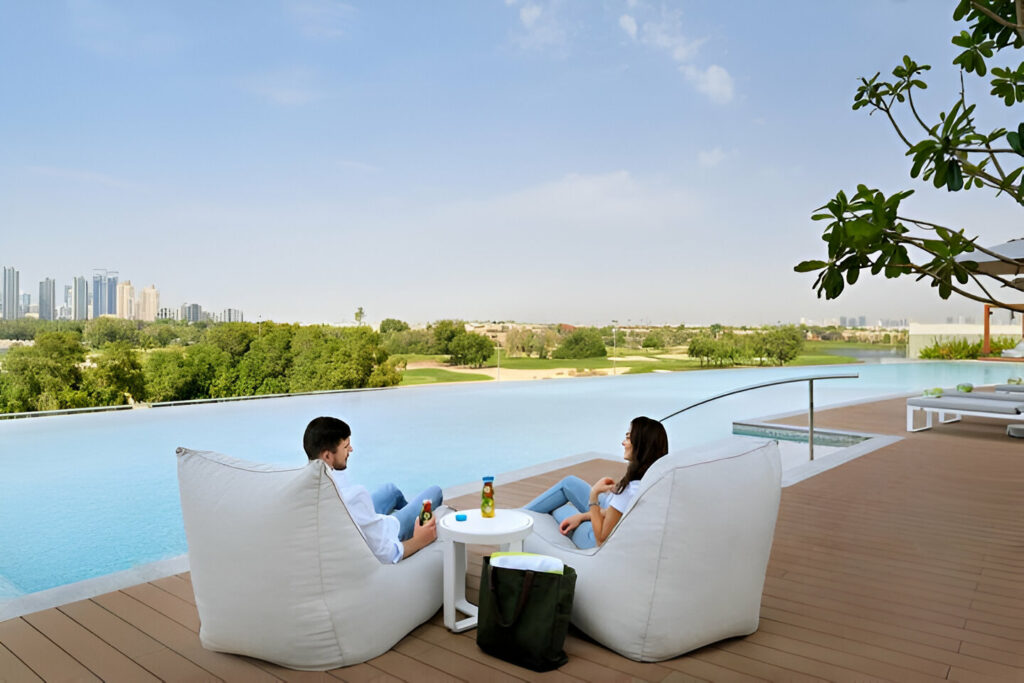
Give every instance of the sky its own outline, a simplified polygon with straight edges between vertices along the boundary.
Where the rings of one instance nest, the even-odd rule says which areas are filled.
[[[838,192],[863,183],[885,190],[917,189],[903,213],[980,234],[986,246],[1021,236],[1014,202],[982,191],[951,194],[910,179],[904,150],[884,118],[850,110],[859,77],[891,72],[905,53],[933,67],[920,106],[933,121],[954,102],[959,88],[951,2],[908,0],[734,2],[617,0],[467,0],[447,2],[226,1],[0,0],[0,264],[20,270],[21,289],[37,300],[39,280],[52,276],[59,287],[102,267],[141,288],[154,283],[165,307],[198,302],[206,310],[241,309],[248,320],[345,323],[362,307],[369,322],[393,317],[416,323],[446,318],[587,324],[771,324],[846,316],[944,322],[949,316],[981,316],[981,306],[965,300],[942,301],[925,283],[867,277],[834,302],[816,298],[812,275],[792,272],[799,260],[825,258],[821,229],[809,216]],[[1017,128],[1007,108],[979,106],[981,126]],[[987,85],[968,75],[968,93],[985,97]]]

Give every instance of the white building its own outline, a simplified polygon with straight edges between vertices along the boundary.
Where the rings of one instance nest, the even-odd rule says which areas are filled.
[[[155,320],[160,309],[159,304],[159,293],[154,284],[142,290],[140,299],[137,310],[137,319],[144,321],[151,322]]]
[[[136,319],[135,302],[135,290],[130,280],[127,280],[116,284],[116,316],[120,318],[132,320]]]

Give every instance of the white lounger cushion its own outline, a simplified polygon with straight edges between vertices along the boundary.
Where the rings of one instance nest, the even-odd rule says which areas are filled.
[[[1012,415],[1020,414],[1024,409],[1024,401],[1016,402],[993,398],[967,398],[961,395],[944,395],[940,397],[912,397],[907,399],[907,405],[922,408],[928,408],[946,411],[952,413],[996,413]]]
[[[719,443],[666,455],[651,467],[619,523],[601,547],[581,551],[560,533],[552,515],[533,512],[535,532],[524,541],[525,550],[559,557],[578,571],[572,622],[600,643],[629,658],[640,661],[661,661],[725,638],[752,633],[758,628],[760,602],[780,498],[781,463],[777,443],[734,437]]]
[[[251,656],[296,669],[319,670],[357,664],[387,651],[407,633],[436,613],[442,602],[442,551],[437,543],[394,565],[382,565],[374,556],[349,515],[323,462],[318,460],[296,469],[282,469],[239,460],[213,452],[178,449],[178,475],[193,587],[201,623],[200,640],[207,649]]]

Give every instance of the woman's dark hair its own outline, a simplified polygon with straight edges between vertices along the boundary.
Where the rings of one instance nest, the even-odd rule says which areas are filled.
[[[668,452],[668,440],[666,431],[661,422],[644,416],[633,418],[630,424],[629,438],[632,450],[632,457],[625,474],[615,487],[614,494],[622,493],[630,482],[641,479],[651,465]]]
[[[308,424],[303,437],[303,447],[309,459],[314,460],[318,459],[324,450],[333,452],[341,441],[351,436],[350,427],[342,420],[332,417],[317,417]]]

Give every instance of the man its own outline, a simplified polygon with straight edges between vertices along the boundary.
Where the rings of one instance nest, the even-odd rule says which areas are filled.
[[[439,487],[431,486],[413,499],[413,504],[408,504],[402,492],[392,484],[387,484],[371,495],[365,487],[350,482],[346,470],[349,456],[353,452],[350,427],[342,420],[331,417],[317,417],[308,424],[303,437],[303,447],[310,461],[320,459],[326,463],[346,508],[376,557],[383,563],[396,563],[432,543],[436,538],[436,522],[434,518],[421,525],[418,520],[421,501],[431,499],[433,509],[437,511],[442,501],[442,493]]]

